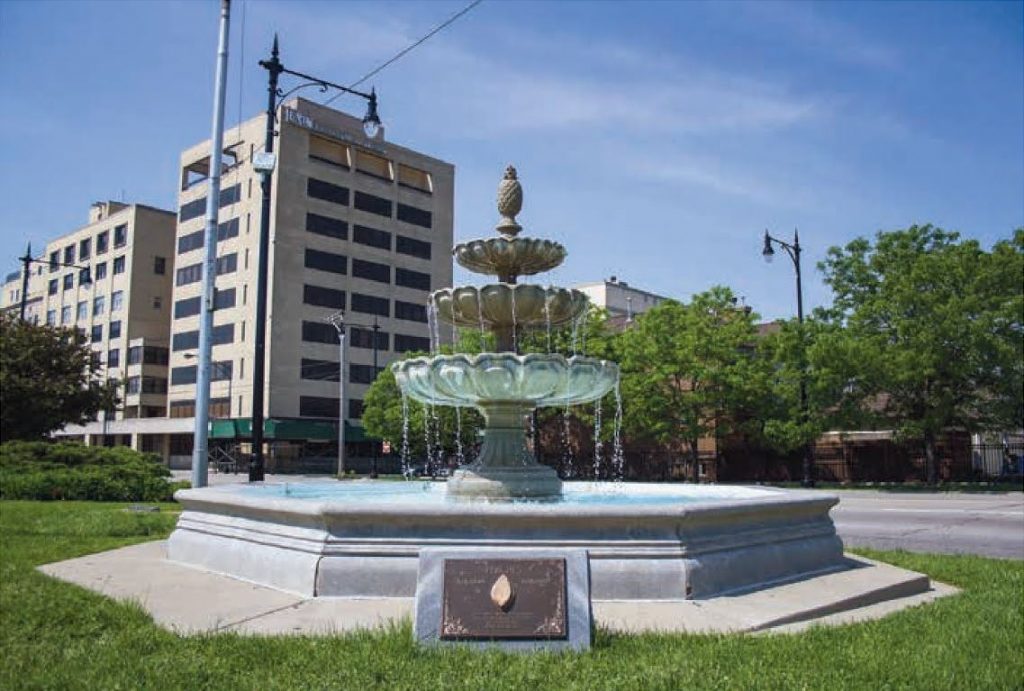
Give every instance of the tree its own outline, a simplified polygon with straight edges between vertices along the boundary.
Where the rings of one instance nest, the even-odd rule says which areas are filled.
[[[890,421],[900,437],[922,439],[925,449],[927,482],[937,482],[936,441],[942,434],[957,428],[971,432],[1019,427],[1022,409],[1024,300],[1021,277],[1024,272],[1024,231],[1018,230],[1012,240],[1000,242],[988,253],[975,241],[962,241],[958,235],[926,224],[892,232],[878,232],[873,243],[861,237],[842,248],[832,247],[821,267],[836,299],[828,316],[846,337],[845,358],[855,357],[859,378],[855,382],[862,408],[873,407]]]
[[[76,330],[37,325],[19,319],[11,312],[0,314],[0,439],[39,440],[69,424],[84,424],[95,419],[100,410],[111,410],[117,403],[117,383],[101,381],[100,374],[101,366],[86,343],[84,335]]]
[[[622,389],[629,404],[625,412],[626,425],[634,439],[645,438],[670,448],[684,444],[689,453],[696,476],[699,439],[710,436],[724,437],[751,424],[749,413],[762,394],[765,378],[760,362],[754,355],[757,334],[756,315],[744,308],[739,308],[730,289],[719,286],[694,296],[689,304],[668,300],[639,316],[636,325],[621,336]]]

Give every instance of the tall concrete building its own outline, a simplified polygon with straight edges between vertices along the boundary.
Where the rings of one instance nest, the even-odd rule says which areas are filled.
[[[36,262],[31,264],[26,303],[26,319],[55,326],[74,327],[85,335],[106,378],[121,381],[121,402],[115,410],[101,413],[99,422],[72,430],[88,443],[129,443],[142,448],[142,442],[127,421],[139,418],[165,418],[167,401],[167,374],[174,252],[175,217],[173,212],[136,204],[131,205],[110,201],[93,203],[86,226],[50,241]],[[20,310],[22,274],[18,272],[8,275],[0,300],[0,308]],[[146,450],[159,450],[154,439]],[[88,280],[84,271],[64,265],[88,268]]]
[[[293,99],[279,109],[272,185],[265,367],[265,439],[274,443],[270,460],[296,457],[308,442],[335,440],[339,406],[339,336],[327,317],[343,309],[347,325],[347,371],[344,375],[348,440],[360,441],[363,395],[374,378],[374,324],[379,368],[408,351],[429,348],[426,308],[429,291],[452,283],[454,166],[384,140],[366,138],[359,118],[301,99]],[[265,118],[260,115],[227,132],[221,185],[210,414],[214,439],[245,440],[251,433],[252,377],[262,179],[250,164],[253,153],[263,150]],[[205,213],[211,142],[205,141],[182,153],[169,370],[169,422],[195,417],[198,336]],[[176,434],[171,441],[174,460],[183,463],[191,447],[191,435]]]

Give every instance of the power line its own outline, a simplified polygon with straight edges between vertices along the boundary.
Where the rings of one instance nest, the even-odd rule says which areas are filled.
[[[350,89],[356,87],[398,60],[411,51],[454,22],[480,4],[484,0],[474,0],[465,7],[431,30],[425,35],[408,46],[383,63],[375,68],[358,80],[349,85]],[[342,95],[341,91],[324,102],[322,105],[328,105]]]

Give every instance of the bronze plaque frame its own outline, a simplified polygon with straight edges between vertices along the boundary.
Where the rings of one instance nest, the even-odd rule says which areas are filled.
[[[566,575],[566,559],[463,559],[444,559],[440,636],[441,640],[563,640],[568,638]],[[492,598],[494,588],[508,597],[497,601]],[[495,586],[503,576],[506,580],[500,585]]]

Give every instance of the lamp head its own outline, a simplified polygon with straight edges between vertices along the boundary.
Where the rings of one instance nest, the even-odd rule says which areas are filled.
[[[762,255],[767,263],[771,263],[774,257],[775,252],[771,244],[771,239],[766,229],[764,236],[764,245]]]
[[[377,103],[375,89],[371,89],[366,115],[362,119],[363,128],[366,136],[372,139],[376,137],[380,131],[381,123],[377,110]]]

